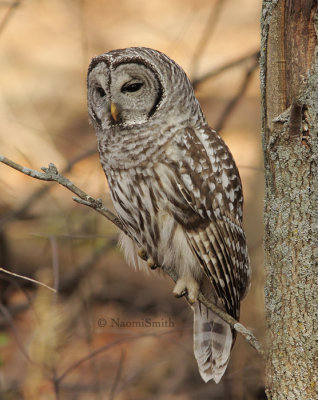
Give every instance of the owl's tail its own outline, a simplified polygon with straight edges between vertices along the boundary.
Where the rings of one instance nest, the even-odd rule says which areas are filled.
[[[213,312],[205,307],[202,303],[197,302],[193,305],[194,317],[194,352],[198,365],[200,374],[203,380],[207,382],[212,379],[218,384],[227,367],[234,338],[232,332],[231,327]]]

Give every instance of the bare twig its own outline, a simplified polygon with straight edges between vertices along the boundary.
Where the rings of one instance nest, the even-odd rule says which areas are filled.
[[[258,172],[264,173],[264,168],[262,167],[257,167],[246,165],[242,165],[238,164],[238,166],[239,170],[244,169],[248,169],[253,171]]]
[[[16,304],[9,306],[8,304],[7,308],[8,312],[10,315],[12,319],[17,315],[29,309],[30,305],[30,303],[29,302],[25,302],[21,304]],[[4,316],[0,317],[0,329],[7,326],[9,322],[9,320]]]
[[[30,206],[35,204],[36,202],[40,200],[42,196],[48,192],[52,188],[52,184],[47,186],[44,186],[34,191],[17,209],[13,210],[0,218],[0,230],[2,230],[6,224],[14,220],[24,217]],[[62,170],[62,174],[70,172],[75,165],[82,160],[95,154],[97,154],[96,145],[77,156],[73,159],[69,161],[69,162]]]
[[[220,131],[223,127],[226,121],[230,114],[243,96],[246,91],[247,88],[255,71],[258,67],[259,63],[258,62],[258,58],[256,58],[254,62],[248,69],[245,74],[240,87],[239,88],[236,94],[229,102],[225,108],[214,128],[215,128],[216,131]]]
[[[260,345],[255,337],[252,332],[251,332],[240,323],[231,316],[211,302],[205,298],[205,296],[201,293],[199,293],[198,300],[208,308],[212,310],[216,314],[226,322],[236,331],[240,333],[248,342],[260,355],[264,357],[264,353]],[[164,271],[176,282],[177,278],[178,278],[176,273],[172,268],[163,267]]]
[[[87,75],[86,74],[88,54],[89,54],[88,38],[87,31],[86,20],[85,18],[87,15],[85,8],[85,0],[80,0],[78,3],[79,10],[79,15],[78,19],[81,38],[80,42],[81,44],[82,55],[83,65],[83,76]]]
[[[20,349],[21,352],[24,356],[29,362],[33,362],[32,361],[24,347],[19,335],[18,331],[15,326],[14,322],[8,310],[5,305],[1,302],[0,303],[0,310],[8,322],[10,326],[14,336],[17,344]]]
[[[101,199],[95,199],[91,197],[75,185],[68,179],[59,173],[57,169],[53,163],[50,163],[48,168],[42,167],[42,172],[37,171],[20,165],[0,154],[0,162],[1,162],[23,173],[24,174],[36,179],[46,181],[54,181],[65,187],[78,197],[73,196],[73,200],[81,204],[83,204],[94,209],[108,219],[113,223],[120,229],[126,232],[120,219],[104,206]]]
[[[54,235],[50,235],[50,240],[52,255],[52,264],[53,274],[54,280],[53,278],[54,283],[54,287],[55,291],[58,291],[59,287],[59,264],[58,247],[56,238]]]
[[[85,276],[89,271],[91,272],[94,265],[108,250],[116,246],[117,240],[113,237],[102,247],[93,252],[87,260],[80,264],[68,275],[64,279],[60,281],[59,286],[59,294],[64,293],[73,292],[78,287],[79,283]],[[12,317],[28,309],[32,304],[33,298],[29,298],[29,301],[20,304],[16,304],[7,307],[8,312]],[[0,317],[0,328],[7,325],[8,319],[4,317]],[[10,272],[7,273],[11,275],[16,275]],[[31,280],[28,277],[27,280]],[[23,276],[18,275],[19,277]]]
[[[229,69],[233,68],[242,64],[250,60],[258,60],[260,56],[260,51],[258,50],[240,57],[237,59],[223,65],[214,69],[211,71],[206,73],[199,78],[193,80],[192,83],[193,86],[196,90],[199,85],[203,83],[207,80],[213,78]]]
[[[55,396],[55,400],[59,400],[60,398],[60,387],[59,383],[60,383],[57,379],[57,374],[56,369],[53,369],[52,373],[53,375],[52,379],[53,383],[54,390]]]
[[[3,272],[9,275],[10,275],[26,280],[36,284],[39,285],[43,286],[52,291],[55,293],[56,293],[56,290],[53,288],[41,282],[28,277],[11,272],[1,267],[0,268],[0,272]]]
[[[109,239],[103,247],[99,248],[91,254],[89,258],[79,265],[68,275],[60,282],[59,287],[59,293],[64,293],[74,289],[78,287],[80,281],[84,278],[87,273],[92,271],[92,268],[101,257],[112,248],[114,248],[117,243],[117,239],[116,241],[114,237]]]
[[[264,357],[265,355],[259,343],[251,331],[250,331],[240,323],[231,316],[225,312],[221,310],[216,306],[212,303],[206,300],[204,296],[200,292],[199,297],[199,301],[214,312],[221,318],[225,321],[236,331],[240,333],[247,341],[260,355]]]
[[[7,12],[2,20],[0,24],[0,35],[1,35],[5,27],[13,15],[18,6],[20,5],[21,1],[13,1],[7,4],[9,8],[8,8]]]
[[[123,337],[96,349],[90,353],[69,366],[60,376],[56,378],[56,382],[60,382],[71,372],[78,367],[83,363],[108,350],[113,347],[125,342],[138,339],[145,337],[156,337],[169,334],[177,332],[175,330],[172,330],[158,334],[154,332],[148,333],[129,336]]]
[[[9,166],[23,173],[36,179],[47,181],[53,181],[57,182],[79,197],[73,197],[73,200],[92,208],[114,223],[117,227],[127,234],[121,221],[109,210],[105,207],[100,199],[96,200],[88,195],[65,177],[59,173],[55,165],[51,163],[48,168],[41,168],[45,172],[40,172],[22,166],[1,155],[0,156],[0,161]],[[215,305],[211,303],[200,293],[199,300],[230,325],[233,329],[242,334],[245,339],[262,355],[261,347],[252,333],[249,331],[241,324],[228,314],[226,313]],[[176,272],[171,268],[165,266],[163,269],[175,282],[177,279]]]
[[[50,240],[52,255],[52,260],[53,280],[53,286],[56,292],[53,298],[53,302],[55,306],[57,303],[57,292],[59,289],[59,263],[58,248],[56,236],[50,235]]]
[[[119,360],[118,367],[116,373],[115,378],[110,391],[109,400],[113,400],[115,397],[115,393],[118,385],[119,379],[120,381],[122,371],[125,354],[126,353],[121,352],[121,355]]]
[[[195,76],[197,71],[198,66],[202,55],[208,43],[211,38],[213,31],[216,27],[220,12],[225,3],[225,0],[217,0],[216,4],[211,8],[211,11],[203,31],[198,44],[196,48],[192,58],[193,60],[191,68],[191,76]]]

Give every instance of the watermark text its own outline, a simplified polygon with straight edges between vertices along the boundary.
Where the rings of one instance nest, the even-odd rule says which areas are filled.
[[[157,318],[147,317],[139,319],[131,320],[122,319],[117,317],[110,317],[106,318],[104,317],[100,317],[97,322],[98,326],[102,328],[104,327],[113,328],[171,328],[175,327],[175,323],[170,317],[166,318]]]

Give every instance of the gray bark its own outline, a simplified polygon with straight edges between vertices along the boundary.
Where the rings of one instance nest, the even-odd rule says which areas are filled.
[[[266,275],[265,292],[265,303],[267,328],[266,392],[269,399],[308,400],[318,400],[318,283],[318,68],[318,44],[317,40],[318,26],[317,1],[307,0],[274,0],[263,1],[262,14],[261,75],[262,109],[262,128],[265,171],[265,201],[264,210],[265,238],[264,242]]]

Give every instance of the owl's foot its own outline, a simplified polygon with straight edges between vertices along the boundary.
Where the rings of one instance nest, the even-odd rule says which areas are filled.
[[[137,252],[138,256],[144,260],[145,261],[147,261],[148,257],[146,251],[144,249],[140,248],[139,248]]]
[[[199,291],[199,284],[193,277],[189,276],[185,277],[183,277],[178,279],[173,290],[173,294],[177,297],[187,296],[189,302],[192,304],[196,302],[198,297]]]
[[[141,258],[145,261],[146,261],[149,267],[154,270],[155,269],[159,267],[154,263],[153,257],[148,257],[148,256],[145,250],[141,248],[139,248],[137,252],[138,256]]]
[[[159,267],[155,264],[155,263],[152,257],[150,257],[147,259],[147,263],[150,268],[154,270],[155,269]]]

